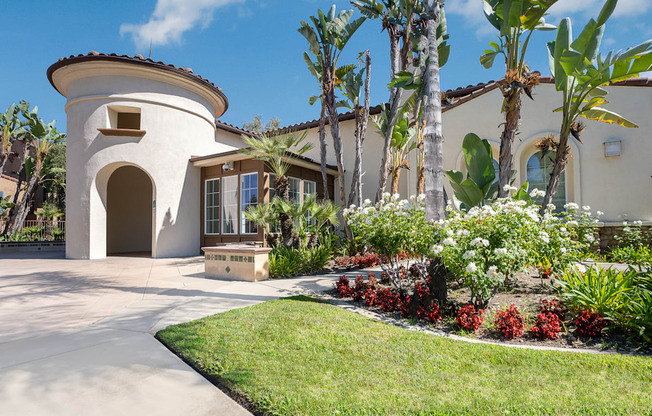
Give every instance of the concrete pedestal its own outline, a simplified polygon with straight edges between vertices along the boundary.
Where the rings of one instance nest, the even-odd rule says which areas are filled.
[[[205,276],[208,278],[214,278],[249,281],[259,281],[269,279],[269,261],[268,254],[272,249],[266,248],[243,245],[223,245],[225,246],[207,247],[201,248],[205,255]]]

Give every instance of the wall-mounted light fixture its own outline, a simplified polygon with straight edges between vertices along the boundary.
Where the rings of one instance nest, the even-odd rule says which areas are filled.
[[[621,155],[621,140],[619,139],[608,139],[603,143],[604,149],[604,156],[606,157],[619,156]]]
[[[228,171],[233,169],[234,167],[234,166],[233,162],[225,162],[222,167],[224,171]]]

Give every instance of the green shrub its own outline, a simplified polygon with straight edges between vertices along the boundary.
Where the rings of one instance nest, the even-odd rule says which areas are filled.
[[[309,272],[322,270],[331,258],[332,254],[330,249],[331,248],[325,245],[321,245],[314,248],[300,250],[303,259],[302,272]]]
[[[296,275],[302,271],[303,261],[301,251],[281,246],[276,248],[269,253],[269,269],[270,277],[288,277]]]
[[[631,268],[627,271],[618,271],[614,269],[591,268],[584,273],[576,271],[565,274],[559,281],[562,296],[570,307],[576,311],[586,310],[597,313],[610,321],[610,328],[617,328],[623,330],[631,336],[648,343],[652,343],[652,275],[648,272],[640,272]]]
[[[641,245],[637,246],[631,246],[617,247],[613,248],[609,254],[609,258],[612,262],[623,263],[647,268],[652,267],[652,249],[646,246]]]

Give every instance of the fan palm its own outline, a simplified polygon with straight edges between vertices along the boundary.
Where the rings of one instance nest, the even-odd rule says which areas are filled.
[[[301,135],[292,133],[277,135],[271,135],[263,134],[256,136],[252,136],[242,135],[242,139],[250,148],[243,149],[244,153],[253,157],[258,160],[264,161],[270,169],[276,176],[274,185],[276,194],[282,200],[289,202],[289,183],[286,175],[291,165],[293,157],[300,156],[308,151],[313,147],[310,143],[302,144],[308,134],[305,132]],[[289,246],[293,246],[292,218],[280,210],[278,215],[281,226],[281,233],[284,245]]]

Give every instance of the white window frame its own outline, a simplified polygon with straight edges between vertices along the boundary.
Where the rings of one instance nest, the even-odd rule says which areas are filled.
[[[242,197],[244,189],[243,184],[244,177],[249,176],[256,175],[256,188],[257,202],[256,204],[260,203],[259,188],[259,177],[258,172],[252,172],[248,173],[240,174],[239,183],[239,200],[240,222],[240,226],[239,230],[241,235],[258,235],[258,225],[252,222],[253,226],[257,229],[255,232],[244,232],[244,228],[246,220],[244,217],[244,211],[242,201]]]
[[[221,176],[221,209],[220,213],[221,219],[221,235],[238,235],[239,227],[239,213],[240,209],[239,194],[239,175]],[[225,217],[225,213],[224,209],[226,205],[224,202],[226,193],[224,190],[225,179],[230,179],[235,177],[235,188],[236,214],[234,217],[234,232],[225,232],[224,227],[226,223]]]
[[[204,182],[204,235],[221,235],[221,178],[216,178],[206,179]],[[217,207],[218,209],[218,215],[217,219],[218,225],[218,233],[209,233],[207,228],[208,218],[208,213],[207,194],[208,189],[207,184],[212,181],[218,181],[218,191],[217,193],[219,200]]]
[[[288,177],[288,191],[290,198],[292,201],[292,197],[290,193],[290,189],[291,189],[290,185],[290,181],[293,180],[299,181],[299,201],[297,202],[301,203],[303,200],[303,180],[299,178],[293,177]]]
[[[564,203],[561,207],[556,205],[556,211],[560,211],[563,207],[563,206],[569,202],[568,193],[568,176],[565,171],[561,173],[562,175],[564,186]],[[528,183],[530,189],[533,189],[531,184],[528,179],[528,163],[531,158],[535,156],[542,151],[536,151],[527,157],[525,164],[525,179]],[[544,188],[539,190],[546,191],[545,187],[548,185],[544,182]],[[554,203],[552,199],[550,203]],[[561,183],[561,177],[560,180]]]

